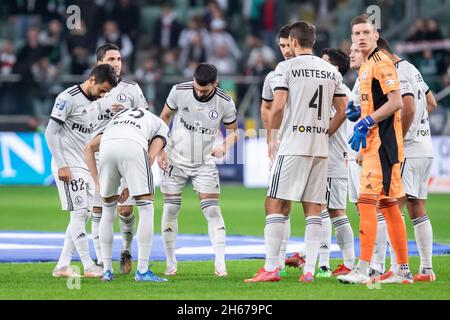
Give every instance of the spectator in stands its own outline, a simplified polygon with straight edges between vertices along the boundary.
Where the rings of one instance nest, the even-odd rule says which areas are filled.
[[[136,80],[142,84],[143,92],[146,99],[154,103],[156,99],[156,83],[160,78],[162,72],[158,64],[157,60],[151,57],[146,57],[144,60],[143,65],[136,70],[135,74]]]
[[[103,34],[99,38],[97,42],[97,48],[106,43],[112,43],[118,46],[120,50],[120,53],[123,59],[127,59],[133,52],[134,47],[129,36],[126,34],[120,31],[116,22],[112,20],[109,20],[104,23],[103,30]]]
[[[208,2],[207,8],[207,12],[204,17],[204,22],[205,20],[206,25],[210,26],[212,21],[216,19],[222,20],[225,19],[224,14],[218,2],[213,0]]]
[[[276,56],[274,51],[268,46],[264,43],[262,37],[258,34],[254,34],[249,37],[248,43],[252,47],[246,64],[247,74],[258,75],[266,75],[269,71],[273,69],[276,60]]]
[[[169,4],[165,4],[162,9],[161,17],[157,20],[155,24],[154,31],[153,44],[160,48],[164,50],[173,49],[177,49],[178,42],[181,32],[183,28],[183,25],[177,21],[175,13],[171,5]]]
[[[234,39],[231,34],[226,31],[226,22],[223,20],[216,19],[211,22],[211,49],[214,55],[216,50],[220,46],[224,46],[228,48],[230,53],[236,61],[240,59],[241,55],[241,52],[238,47]]]
[[[216,46],[211,56],[208,60],[208,63],[213,64],[218,69],[218,73],[222,75],[234,75],[237,71],[237,62],[231,53],[229,47],[223,43]]]
[[[67,45],[69,53],[71,57],[70,73],[75,74],[84,74],[89,67],[89,56],[94,53],[95,49],[95,41],[90,35],[88,31],[84,20],[81,18],[81,28],[77,29],[77,28],[72,29],[67,37]]]
[[[278,31],[282,26],[286,24],[286,18],[287,14],[285,6],[286,1],[281,0],[266,0],[261,7],[262,11],[262,27],[261,25],[262,35],[265,43],[273,49],[278,50],[277,46],[278,46],[277,42],[275,41]]]
[[[435,58],[432,50],[428,49],[423,52],[422,59],[420,60],[418,68],[421,73],[424,77],[430,76],[437,75],[438,68],[436,59]]]
[[[444,38],[444,37],[441,30],[440,31],[440,27],[436,19],[431,18],[427,20],[427,24],[426,39],[429,40],[440,40]]]
[[[14,27],[14,35],[13,35],[15,39],[21,39],[25,38],[27,34],[29,29],[34,26],[38,26],[42,20],[42,16],[46,14],[47,10],[48,0],[42,0],[38,1],[34,0],[24,0],[20,1],[16,0],[7,0],[7,7],[9,10],[9,21]]]
[[[192,66],[207,61],[210,51],[207,42],[202,39],[201,31],[197,31],[192,34],[192,36],[189,44],[182,49],[179,60],[180,65],[180,69],[185,70],[187,67],[189,70],[187,74],[189,75]]]
[[[53,65],[49,63],[49,58],[43,57],[31,66],[31,71],[34,81],[32,92],[33,107],[34,115],[40,119],[45,119],[50,114],[50,110],[52,106],[52,102],[54,99],[51,94],[51,90],[58,73],[58,69]]]
[[[192,39],[199,33],[201,37],[203,43],[210,44],[210,35],[208,31],[205,27],[205,24],[201,16],[193,16],[188,22],[187,27],[183,29],[181,33],[179,38],[178,45],[182,50],[186,47],[192,43]]]
[[[409,38],[408,36],[407,41],[416,42],[420,41],[427,40],[427,32],[425,23],[424,19],[420,18],[415,21],[415,22],[411,28]]]
[[[13,44],[11,40],[8,39],[3,42],[3,47],[1,51],[0,52],[0,75],[5,76],[10,74],[13,72],[13,68],[17,60],[16,57]]]
[[[138,34],[139,24],[140,18],[139,9],[136,4],[136,0],[116,0],[114,6],[112,10],[111,16],[112,20],[116,21],[121,32],[122,32],[128,35],[135,46]]]
[[[56,19],[52,19],[48,24],[47,30],[42,31],[39,35],[39,43],[45,47],[46,54],[49,59],[50,63],[56,66],[61,62],[63,54],[63,47],[65,40],[63,34],[63,30],[61,22]]]
[[[172,76],[181,75],[181,71],[179,68],[177,58],[177,54],[176,50],[167,50],[163,55],[162,62],[163,60],[163,74],[166,76]]]
[[[31,27],[27,33],[27,41],[25,45],[18,51],[17,60],[15,67],[15,73],[19,73],[27,77],[29,74],[32,65],[45,55],[45,48],[38,42],[39,31],[37,27]]]

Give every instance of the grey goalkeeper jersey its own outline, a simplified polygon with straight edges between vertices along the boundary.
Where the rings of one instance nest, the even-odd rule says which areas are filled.
[[[55,103],[50,116],[51,121],[55,121],[63,126],[60,132],[61,150],[55,150],[55,152],[60,152],[68,167],[87,169],[84,157],[84,148],[89,141],[93,130],[93,125],[90,114],[93,112],[91,105],[93,100],[86,96],[79,85],[75,85],[65,90],[57,96]],[[54,161],[52,161],[52,169],[57,171]]]
[[[236,120],[236,109],[232,98],[221,89],[217,87],[214,94],[206,101],[199,101],[194,95],[193,82],[185,82],[173,86],[166,101],[167,106],[175,112],[173,123],[166,151],[170,160],[178,165],[188,167],[196,167],[203,164],[211,164],[215,163],[211,153],[213,147],[215,142],[217,133],[220,128],[221,123],[228,124],[233,124]]]

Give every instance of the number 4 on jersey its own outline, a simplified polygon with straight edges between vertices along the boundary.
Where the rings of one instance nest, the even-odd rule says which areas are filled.
[[[315,91],[314,95],[311,100],[309,104],[309,108],[319,109],[317,110],[318,114],[318,120],[321,120],[322,116],[321,114],[322,112],[322,101],[323,89],[323,85],[319,85],[319,88]]]

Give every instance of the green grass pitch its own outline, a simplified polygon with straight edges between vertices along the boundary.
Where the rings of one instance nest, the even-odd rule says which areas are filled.
[[[132,276],[117,276],[113,283],[103,283],[97,279],[81,279],[78,289],[68,289],[67,279],[55,279],[50,276],[55,263],[26,263],[22,264],[6,263],[0,264],[0,299],[162,299],[166,300],[187,299],[217,299],[221,300],[246,299],[376,299],[450,299],[450,256],[436,256],[433,261],[438,280],[434,283],[416,283],[412,285],[382,285],[378,288],[372,288],[340,284],[334,279],[317,279],[312,285],[298,283],[299,272],[294,269],[288,269],[288,275],[279,283],[243,284],[243,279],[251,276],[263,264],[263,260],[240,260],[228,261],[229,277],[221,279],[214,276],[213,261],[179,262],[179,273],[167,283],[135,283]],[[21,230],[64,231],[67,225],[68,216],[60,210],[56,187],[9,187],[1,186],[0,191],[0,230]],[[247,189],[240,186],[223,186],[220,203],[229,234],[254,235],[263,236],[265,189]],[[179,221],[179,233],[203,234],[207,232],[207,226],[195,194],[190,188],[186,188],[183,196],[182,209]],[[433,225],[434,241],[441,243],[450,243],[450,221],[448,215],[449,195],[430,195],[427,207]],[[304,224],[303,214],[299,205],[294,205],[292,213],[292,236],[303,236]],[[159,234],[162,205],[161,195],[157,193],[155,201],[155,232]],[[356,232],[358,225],[358,219],[351,204],[347,213]],[[160,275],[164,269],[164,261],[153,262],[153,270]],[[411,257],[412,271],[417,272],[419,261],[418,257]],[[409,239],[413,239],[413,233],[410,221],[406,219]],[[340,260],[331,260],[332,268],[336,267]]]

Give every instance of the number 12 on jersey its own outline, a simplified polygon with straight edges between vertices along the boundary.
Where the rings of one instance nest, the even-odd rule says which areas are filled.
[[[309,104],[309,108],[312,108],[317,109],[318,115],[317,119],[320,120],[321,120],[322,116],[322,103],[323,89],[323,85],[319,85],[318,90],[317,88]]]

